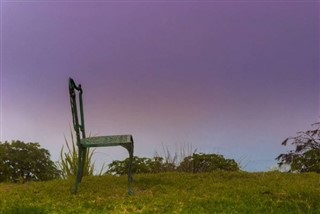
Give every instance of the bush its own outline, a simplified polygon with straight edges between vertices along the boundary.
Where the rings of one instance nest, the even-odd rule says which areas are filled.
[[[164,158],[160,157],[148,158],[144,157],[140,158],[136,156],[133,157],[132,173],[136,174],[143,173],[156,173],[161,172],[174,171],[175,169],[175,165],[171,163],[164,161]],[[129,163],[129,158],[124,159],[126,160],[120,161],[114,161],[108,165],[110,167],[107,171],[108,174],[123,175],[128,173]]]
[[[146,173],[155,173],[172,171],[189,172],[197,173],[198,172],[210,172],[219,170],[232,171],[238,171],[239,167],[237,163],[232,159],[225,159],[222,155],[214,154],[202,154],[204,153],[196,154],[195,153],[191,156],[186,156],[183,160],[178,166],[171,162],[166,159],[166,160],[162,157],[157,156],[152,158],[148,158],[144,157],[140,158],[134,155],[132,170],[133,174]],[[127,174],[129,165],[129,157],[123,161],[114,161],[109,164],[108,174],[121,175]]]
[[[202,172],[210,172],[219,170],[230,171],[238,171],[239,167],[235,160],[231,159],[225,159],[222,155],[216,154],[206,154],[202,153],[198,154],[194,153],[192,156],[188,156],[184,158],[184,159],[177,168],[178,171],[185,172],[191,172],[195,173]]]
[[[50,159],[50,154],[48,150],[41,148],[38,143],[25,143],[21,141],[12,141],[11,143],[7,142],[3,143],[0,142],[0,181],[10,181],[14,182],[23,181],[21,182],[30,181],[40,181],[53,179],[58,178],[60,174],[55,165]]]

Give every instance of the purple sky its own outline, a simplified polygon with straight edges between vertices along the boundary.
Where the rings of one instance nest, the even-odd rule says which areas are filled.
[[[289,149],[280,145],[286,137],[293,136],[296,132],[309,129],[311,124],[319,120],[319,1],[172,1],[80,1],[1,1],[1,7],[1,119],[1,141],[22,140],[28,142],[38,142],[51,152],[53,160],[57,160],[65,135],[69,137],[69,125],[71,121],[67,80],[71,76],[84,87],[85,116],[87,132],[93,135],[133,134],[135,142],[135,155],[152,157],[155,151],[162,152],[162,145],[167,146],[174,152],[190,145],[204,153],[220,153],[229,158],[244,159],[249,163],[245,169],[249,171],[265,170],[276,163],[273,158]],[[124,159],[127,155],[123,148],[101,148],[95,157],[108,163],[114,159]]]

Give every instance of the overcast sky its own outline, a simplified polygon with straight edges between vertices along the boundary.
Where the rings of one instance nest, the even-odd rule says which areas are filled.
[[[38,142],[52,153],[52,160],[58,160],[60,149],[64,143],[64,135],[70,136],[69,126],[72,122],[68,93],[68,78],[73,77],[76,82],[82,84],[84,92],[85,118],[87,133],[93,135],[132,134],[135,141],[135,155],[152,157],[157,150],[161,154],[163,146],[168,146],[172,153],[191,146],[199,152],[223,154],[226,158],[244,159],[247,164],[245,169],[249,171],[266,170],[277,162],[273,158],[290,149],[280,145],[287,136],[294,136],[296,132],[311,128],[311,124],[319,121],[319,2],[314,1],[84,1],[1,1],[1,110],[0,127],[0,141],[22,140],[26,142]],[[98,148],[95,158],[109,163],[112,159],[124,159],[127,155],[123,148]]]

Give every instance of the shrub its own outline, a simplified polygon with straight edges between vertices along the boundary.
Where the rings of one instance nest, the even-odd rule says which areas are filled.
[[[132,171],[134,174],[145,173],[156,173],[161,172],[174,171],[175,169],[175,165],[171,163],[164,161],[164,158],[160,157],[148,158],[144,157],[140,158],[134,155],[133,160]],[[129,158],[124,159],[126,160],[120,161],[114,161],[108,165],[110,167],[107,171],[108,174],[123,175],[128,173],[129,163]]]
[[[41,148],[38,143],[25,143],[22,141],[12,141],[11,143],[7,142],[3,143],[0,142],[0,181],[9,181],[16,182],[23,181],[21,182],[30,181],[42,181],[57,178],[60,176],[58,171],[53,161],[50,160],[50,154],[48,150]]]
[[[177,170],[183,172],[191,172],[195,173],[202,172],[210,172],[219,170],[232,171],[238,171],[239,167],[235,160],[231,159],[226,159],[222,156],[224,155],[214,154],[207,154],[201,153],[197,154],[195,153],[191,156],[189,156],[185,157],[178,167]]]
[[[239,167],[235,160],[231,159],[225,159],[222,155],[214,154],[202,154],[204,153],[196,154],[194,153],[193,155],[185,157],[181,163],[178,166],[174,164],[175,163],[168,160],[158,156],[151,158],[142,157],[140,158],[135,155],[133,161],[132,172],[136,174],[143,173],[155,173],[172,171],[189,172],[197,173],[198,172],[210,172],[219,170],[232,171],[238,171]],[[129,158],[122,161],[114,161],[109,164],[109,168],[107,171],[108,174],[121,175],[127,174],[129,165]]]

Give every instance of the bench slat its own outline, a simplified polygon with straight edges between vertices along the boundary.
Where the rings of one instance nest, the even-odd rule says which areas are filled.
[[[125,144],[129,144],[133,143],[132,136],[133,135],[114,135],[110,136],[106,136],[90,137],[82,139],[81,140],[81,144],[85,147],[103,147],[120,145]]]

